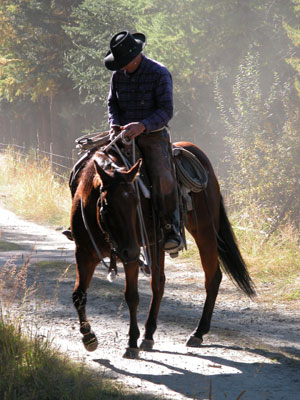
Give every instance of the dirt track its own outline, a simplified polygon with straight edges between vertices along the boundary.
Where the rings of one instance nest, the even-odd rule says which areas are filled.
[[[87,353],[82,346],[76,315],[71,302],[71,294],[75,277],[73,245],[58,232],[22,220],[0,207],[0,241],[18,244],[22,248],[0,252],[0,269],[8,259],[20,267],[32,252],[28,270],[27,285],[37,282],[37,289],[26,301],[24,311],[28,317],[28,325],[39,330],[40,334],[50,335],[63,351],[67,351],[72,358],[83,359],[96,371],[113,377],[142,392],[149,392],[167,399],[209,399],[209,386],[212,384],[213,399],[236,399],[244,391],[241,399],[258,400],[300,399],[300,309],[291,309],[282,303],[264,307],[259,298],[253,303],[238,292],[230,281],[224,278],[213,318],[212,327],[201,349],[187,349],[183,343],[197,324],[204,298],[202,269],[198,266],[168,259],[166,268],[167,282],[159,319],[154,352],[140,352],[140,360],[129,360],[121,358],[127,343],[128,319],[127,307],[123,298],[123,273],[121,267],[118,279],[111,284],[106,279],[106,272],[102,265],[98,267],[88,294],[88,312],[91,324],[99,339],[99,348],[93,353]],[[142,334],[151,293],[148,279],[141,275],[139,283],[140,293],[139,321]],[[7,281],[6,294],[13,289]],[[41,266],[41,260],[47,260],[47,266]],[[71,263],[70,269],[64,274],[66,266]]]

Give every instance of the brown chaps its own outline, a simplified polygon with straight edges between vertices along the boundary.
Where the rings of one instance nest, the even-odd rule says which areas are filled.
[[[172,158],[172,154],[170,138],[168,131],[165,129],[158,132],[152,132],[146,135],[141,135],[136,138],[136,142],[142,154],[150,182],[152,199],[153,205],[161,223],[162,227],[169,224],[174,224],[176,218],[174,219],[177,208],[177,188],[174,168]]]

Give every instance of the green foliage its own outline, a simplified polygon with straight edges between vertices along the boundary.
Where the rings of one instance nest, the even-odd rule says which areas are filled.
[[[221,78],[216,80],[215,94],[218,105],[227,133],[226,139],[228,152],[230,175],[226,185],[234,192],[234,196],[240,205],[244,207],[252,201],[257,201],[274,222],[277,218],[281,219],[290,216],[298,225],[300,221],[300,214],[298,208],[300,156],[299,114],[298,107],[293,106],[290,88],[288,84],[282,84],[277,73],[274,73],[273,82],[267,95],[263,94],[261,87],[261,70],[258,53],[249,52],[240,66],[233,88],[233,108],[227,108],[222,95]]]
[[[127,30],[134,31],[134,27],[137,17],[131,9],[131,1],[119,0],[112,1],[106,0],[85,0],[74,9],[72,16],[75,22],[73,25],[65,25],[64,29],[72,41],[73,45],[67,53],[65,61],[65,67],[79,91],[85,96],[85,101],[90,103],[99,102],[105,105],[109,88],[110,72],[104,67],[104,58],[109,48],[109,43],[112,36],[118,31]]]
[[[30,0],[22,2],[18,0],[3,0],[0,5],[1,36],[0,47],[0,54],[5,54],[1,61],[0,80],[0,95],[11,101],[20,96],[30,96],[33,102],[42,97],[47,97],[51,98],[60,90],[61,86],[69,86],[63,66],[64,52],[70,47],[71,43],[61,26],[70,23],[70,16],[72,5],[76,5],[78,1],[66,1],[56,0],[52,1],[42,0]]]
[[[248,3],[235,0],[163,0],[51,0],[1,0],[0,5],[0,108],[4,111],[0,121],[3,125],[0,134],[6,136],[9,131],[23,144],[24,131],[30,145],[38,130],[41,143],[48,149],[50,142],[57,143],[59,148],[73,146],[73,139],[83,131],[106,128],[105,113],[110,74],[103,65],[103,59],[108,49],[110,37],[119,30],[142,31],[147,35],[146,54],[166,65],[172,73],[174,84],[175,114],[171,123],[173,140],[182,139],[191,140],[209,152],[214,164],[222,157],[223,145],[223,126],[214,102],[213,87],[216,75],[222,70],[228,78],[227,91],[225,95],[228,108],[236,106],[231,103],[231,89],[235,71],[250,46],[261,55],[261,90],[265,93],[272,84],[272,71],[277,70],[279,81],[284,82],[293,72],[291,66],[286,64],[285,59],[289,58],[297,43],[290,41],[281,21],[293,21],[298,18],[293,8],[300,2],[276,2],[269,0],[254,0]],[[298,64],[297,53],[292,61],[294,67]],[[81,108],[78,100],[85,102]],[[7,99],[13,103],[7,106]]]

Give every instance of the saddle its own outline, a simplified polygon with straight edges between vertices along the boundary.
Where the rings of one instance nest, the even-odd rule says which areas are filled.
[[[205,190],[207,186],[208,178],[207,172],[202,164],[194,154],[182,147],[174,145],[172,145],[172,149],[173,159],[175,167],[179,192],[183,197],[187,203],[187,209],[191,211],[192,207],[190,196],[190,192],[199,192]],[[70,187],[77,174],[85,163],[84,161],[92,154],[103,146],[106,148],[121,138],[123,141],[124,147],[122,152],[128,161],[132,156],[132,152],[128,142],[124,141],[121,134],[116,137],[112,135],[107,131],[86,135],[76,139],[76,147],[79,148],[79,154],[84,154],[73,167],[70,179]],[[149,187],[146,170],[142,173],[145,186]],[[143,189],[143,185],[140,185],[143,193],[145,197],[149,197],[148,191]],[[136,151],[135,158],[137,158],[140,154],[139,150],[136,145],[135,153]]]

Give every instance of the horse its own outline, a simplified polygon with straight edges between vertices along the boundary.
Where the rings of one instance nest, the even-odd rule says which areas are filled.
[[[124,162],[112,148],[103,152],[100,147],[86,163],[79,175],[77,189],[73,198],[71,214],[71,230],[75,242],[76,280],[72,296],[74,305],[78,314],[83,343],[87,351],[94,351],[99,344],[86,315],[87,291],[97,265],[106,257],[110,257],[112,262],[117,259],[123,263],[125,274],[125,286],[124,293],[129,312],[130,320],[128,346],[123,356],[127,358],[137,358],[140,350],[151,350],[154,345],[153,337],[157,327],[157,319],[165,285],[165,254],[161,246],[160,237],[154,234],[151,200],[141,195],[140,202],[143,213],[145,225],[149,240],[148,245],[151,256],[151,281],[152,297],[145,327],[145,332],[139,347],[138,342],[140,333],[137,321],[137,312],[139,300],[138,287],[139,259],[141,244],[141,232],[137,215],[138,196],[134,184],[141,168],[142,160],[140,159],[129,169],[124,168]],[[226,212],[218,181],[208,158],[200,148],[190,142],[182,141],[173,144],[190,152],[201,162],[207,173],[208,178],[206,190],[190,193],[194,207],[192,211],[187,211],[184,223],[186,229],[193,237],[198,248],[202,265],[205,275],[205,285],[206,297],[199,324],[186,341],[187,347],[200,347],[203,341],[203,336],[209,332],[213,312],[222,277],[221,267],[244,293],[250,297],[255,296],[255,287],[242,256]]]

